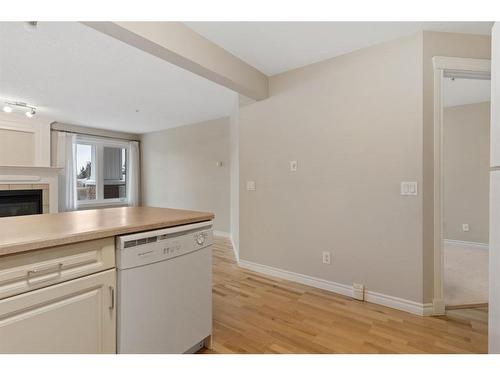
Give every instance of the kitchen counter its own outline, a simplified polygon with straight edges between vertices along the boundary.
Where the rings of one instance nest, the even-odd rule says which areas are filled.
[[[215,216],[211,213],[164,208],[142,207],[122,207],[102,209],[77,211],[51,214],[35,215],[0,218],[0,256],[50,247],[144,231],[145,231],[210,220]]]

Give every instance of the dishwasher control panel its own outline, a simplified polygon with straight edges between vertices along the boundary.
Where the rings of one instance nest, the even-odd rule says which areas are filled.
[[[213,237],[212,222],[200,223],[135,234],[117,237],[116,242],[116,263],[118,269],[125,269],[144,265],[165,260],[186,254],[204,248],[213,244]]]

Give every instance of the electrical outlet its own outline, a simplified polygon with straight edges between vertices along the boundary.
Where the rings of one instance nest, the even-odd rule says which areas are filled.
[[[322,258],[323,264],[331,264],[331,253],[326,251],[322,253]]]
[[[298,167],[298,163],[295,159],[294,161],[290,161],[290,171],[297,171]]]
[[[462,224],[462,229],[464,232],[468,232],[470,228],[469,229],[469,224]]]

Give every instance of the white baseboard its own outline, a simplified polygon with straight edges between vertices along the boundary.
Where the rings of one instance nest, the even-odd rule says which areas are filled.
[[[475,248],[483,250],[489,250],[489,245],[485,243],[472,242],[456,240],[446,239],[444,239],[444,244],[447,245],[464,247],[471,248]]]
[[[215,230],[213,232],[214,236],[226,238],[231,238],[231,234],[227,232]]]
[[[235,245],[234,241],[232,236],[230,237],[231,243],[233,250],[234,255],[237,262],[238,264],[240,260],[239,257],[239,252],[236,246]]]
[[[417,315],[423,316],[427,316],[432,315],[433,309],[433,304],[431,303],[422,304],[422,303],[388,295],[376,292],[370,291],[365,291],[365,301],[384,306],[407,312]]]
[[[213,232],[214,236],[219,237],[225,238],[230,240],[235,258],[238,263],[239,260],[239,255],[238,253],[232,237],[231,233],[215,230]]]
[[[238,263],[239,266],[253,271],[299,283],[340,294],[348,296],[352,296],[352,287],[343,284],[330,281],[281,269],[248,261],[244,260],[240,260]]]
[[[238,260],[238,266],[267,275],[295,282],[325,290],[346,296],[352,297],[353,293],[352,286],[310,276],[281,269],[244,260]],[[365,301],[408,312],[417,315],[431,315],[433,306],[432,303],[423,304],[421,303],[387,295],[381,293],[365,290]]]
[[[423,304],[422,305],[422,314],[415,314],[418,315],[427,316],[431,316],[436,315],[434,311],[434,307],[433,303],[425,303]]]
[[[434,299],[433,302],[432,315],[445,315],[446,313],[445,303],[444,299]]]

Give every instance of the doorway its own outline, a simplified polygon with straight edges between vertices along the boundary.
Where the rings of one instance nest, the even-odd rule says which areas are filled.
[[[488,253],[489,231],[489,160],[490,130],[490,108],[491,86],[489,79],[464,78],[449,76],[443,80],[443,218],[444,295],[446,309],[452,309],[476,307],[486,307],[488,302]]]
[[[442,57],[434,57],[435,99],[434,146],[434,290],[433,311],[435,315],[472,314],[479,319],[487,319],[488,287],[488,242],[489,220],[489,140],[490,118],[490,60],[482,60]]]

